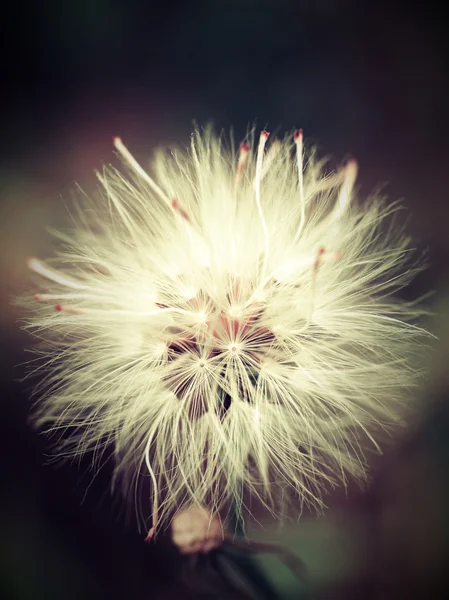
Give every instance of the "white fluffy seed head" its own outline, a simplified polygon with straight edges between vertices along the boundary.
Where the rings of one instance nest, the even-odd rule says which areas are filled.
[[[28,265],[39,277],[42,292],[28,303],[32,314],[27,325],[46,343],[40,368],[46,371],[43,396],[36,411],[36,423],[58,433],[60,455],[82,455],[89,452],[98,466],[106,448],[115,448],[116,476],[127,494],[138,494],[141,482],[149,481],[152,489],[149,514],[154,526],[170,520],[175,511],[194,505],[206,507],[213,516],[230,502],[240,512],[246,493],[263,501],[277,515],[286,489],[292,489],[302,505],[323,508],[323,492],[337,484],[346,485],[348,476],[364,478],[366,448],[378,449],[378,434],[400,419],[417,376],[415,360],[425,333],[413,323],[421,310],[391,296],[408,283],[419,267],[410,260],[409,239],[397,223],[399,207],[375,196],[363,205],[352,199],[358,165],[351,161],[337,173],[326,175],[312,153],[304,156],[302,131],[280,143],[263,132],[250,149],[245,143],[237,153],[209,131],[194,134],[187,153],[157,154],[152,179],[117,138],[114,143],[125,165],[125,172],[107,166],[98,176],[102,192],[92,202],[83,196],[77,208],[77,227],[61,236],[57,256],[46,263],[31,258]]]

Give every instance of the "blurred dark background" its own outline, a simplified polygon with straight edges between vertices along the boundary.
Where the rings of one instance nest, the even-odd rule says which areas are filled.
[[[0,170],[1,192],[1,410],[0,596],[8,600],[101,598],[213,598],[181,579],[185,565],[167,539],[148,547],[126,522],[108,492],[108,468],[93,481],[86,464],[56,468],[42,465],[47,442],[27,427],[30,388],[19,381],[30,340],[17,326],[20,310],[10,304],[11,297],[27,288],[26,255],[45,255],[49,242],[44,226],[64,224],[64,202],[77,180],[88,190],[94,169],[113,158],[111,138],[118,134],[144,165],[156,146],[187,142],[193,119],[202,124],[212,121],[217,130],[233,126],[237,140],[244,136],[248,123],[286,131],[303,126],[307,138],[340,161],[354,155],[360,163],[359,183],[362,195],[388,182],[384,189],[392,199],[403,197],[411,213],[410,229],[420,250],[428,249],[431,266],[406,291],[411,298],[432,289],[437,292],[428,304],[435,314],[424,324],[439,337],[430,351],[423,349],[423,364],[429,367],[429,381],[418,394],[422,410],[412,427],[373,466],[372,484],[363,492],[350,490],[348,498],[335,493],[324,519],[305,515],[299,524],[279,533],[271,523],[254,536],[287,544],[301,555],[312,572],[314,598],[379,600],[445,597],[449,567],[448,472],[449,446],[449,363],[449,194],[449,62],[448,23],[444,4],[353,0],[214,0],[147,2],[108,0],[49,1],[8,3],[1,13],[2,68]],[[284,567],[274,559],[264,557],[262,564],[285,598],[302,598],[304,594]]]

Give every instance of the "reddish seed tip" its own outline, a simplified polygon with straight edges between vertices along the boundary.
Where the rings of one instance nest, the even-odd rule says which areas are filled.
[[[318,251],[318,255],[321,257],[325,252],[325,248],[324,247],[320,247]]]
[[[266,139],[269,137],[270,133],[268,131],[264,130],[263,130],[260,135],[262,137]]]
[[[245,142],[240,144],[240,151],[243,152],[249,152],[250,148],[250,147],[249,143]]]
[[[145,539],[145,542],[149,542],[153,538],[154,532],[154,527],[152,527],[149,531]]]
[[[38,294],[35,294],[33,298],[34,298],[35,301],[39,301],[40,297]]]
[[[121,139],[120,136],[114,136],[113,139],[113,145],[116,146],[121,143]]]
[[[303,131],[302,129],[298,129],[296,130],[295,130],[293,135],[295,143],[296,142],[297,142],[303,138]]]
[[[62,311],[62,305],[60,304],[58,304],[54,306],[55,310],[55,311],[60,312]]]
[[[179,203],[177,199],[173,198],[171,203],[172,209],[177,210],[186,221],[190,221],[189,215],[188,214]]]

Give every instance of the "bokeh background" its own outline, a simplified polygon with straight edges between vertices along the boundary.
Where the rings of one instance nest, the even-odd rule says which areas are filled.
[[[449,339],[449,64],[448,23],[443,3],[345,0],[214,0],[146,2],[108,0],[12,2],[2,9],[1,180],[1,403],[0,596],[8,600],[191,598],[220,597],[201,590],[201,569],[186,583],[184,563],[166,538],[148,547],[126,522],[116,502],[108,495],[108,466],[94,481],[87,464],[58,467],[43,466],[47,443],[26,424],[30,406],[30,384],[20,382],[29,339],[19,328],[20,311],[10,300],[27,287],[26,255],[45,255],[50,244],[45,225],[62,226],[66,217],[64,199],[69,199],[76,180],[87,189],[94,183],[93,169],[113,159],[111,139],[118,134],[144,165],[156,146],[187,142],[194,118],[201,125],[212,121],[218,130],[233,126],[237,140],[243,137],[249,123],[280,132],[303,126],[306,138],[339,161],[354,155],[360,163],[359,189],[362,196],[380,185],[392,199],[404,198],[411,215],[409,226],[419,249],[428,252],[430,267],[404,293],[411,298],[433,289],[436,294],[426,302],[434,313],[425,324],[437,337],[430,350],[423,348],[423,364],[429,366],[429,381],[417,394],[419,414],[407,432],[398,433],[395,443],[373,465],[371,484],[362,492],[357,489],[331,496],[325,518],[304,515],[299,523],[280,530],[270,522],[249,527],[254,538],[281,542],[299,553],[312,573],[312,598],[382,600],[444,597],[448,582]],[[306,594],[285,566],[269,555],[260,561],[283,598],[302,598]]]

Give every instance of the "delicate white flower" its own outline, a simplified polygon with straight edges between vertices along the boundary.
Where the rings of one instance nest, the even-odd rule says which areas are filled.
[[[117,138],[114,143],[127,168],[126,176],[111,166],[97,174],[103,191],[94,201],[83,197],[75,215],[76,229],[61,235],[57,256],[46,263],[30,258],[29,265],[46,288],[35,297],[29,327],[48,343],[44,356],[46,394],[38,406],[37,422],[55,432],[67,430],[60,440],[60,454],[79,455],[92,451],[95,465],[109,447],[115,448],[116,472],[127,493],[137,493],[142,480],[151,477],[153,525],[170,519],[175,511],[193,504],[206,507],[213,516],[231,500],[238,511],[242,510],[245,493],[262,500],[277,515],[285,490],[294,489],[302,505],[323,508],[323,492],[337,484],[346,484],[348,476],[365,477],[365,448],[378,449],[378,434],[401,417],[401,407],[417,377],[414,359],[425,333],[412,322],[420,313],[416,306],[393,299],[391,295],[409,282],[419,267],[410,261],[409,239],[396,224],[398,207],[374,196],[364,206],[351,200],[358,167],[352,160],[337,173],[326,175],[312,152],[304,163],[302,132],[267,146],[268,132],[261,133],[254,152],[244,143],[237,154],[209,131],[193,135],[189,153],[157,154],[152,179]]]

